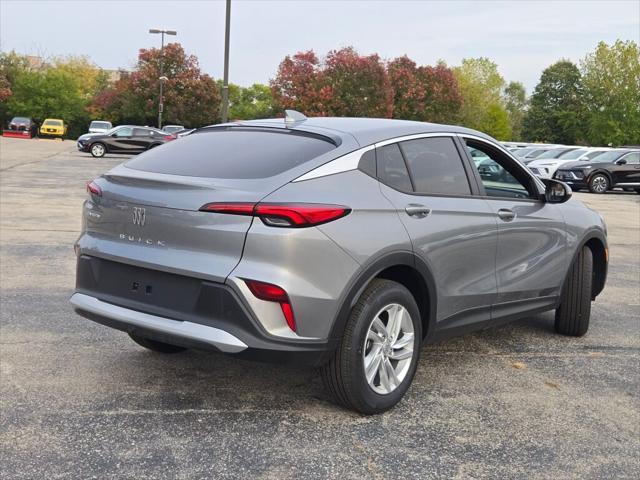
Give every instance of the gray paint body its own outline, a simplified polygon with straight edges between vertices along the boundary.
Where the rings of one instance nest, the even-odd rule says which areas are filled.
[[[475,196],[414,195],[396,191],[357,169],[297,182],[292,180],[352,151],[406,135],[438,133],[449,135],[470,135],[488,142],[514,158],[488,136],[464,128],[412,122],[372,119],[314,118],[302,123],[298,128],[339,138],[337,149],[272,178],[256,180],[233,180],[175,176],[143,172],[120,165],[96,181],[103,191],[103,196],[85,201],[83,230],[78,241],[79,253],[230,285],[267,332],[266,336],[301,341],[325,341],[330,337],[348,288],[379,259],[397,252],[412,253],[422,260],[435,280],[437,325],[456,325],[482,321],[513,311],[555,306],[569,265],[577,248],[590,233],[604,239],[606,232],[601,217],[573,199],[563,204],[550,204],[540,200],[514,200]],[[269,227],[257,218],[197,211],[208,202],[263,202],[337,203],[353,209],[346,217],[315,227],[297,229]],[[244,284],[243,279],[252,279],[279,285],[287,291],[296,317],[298,333],[288,330],[278,305],[254,298]],[[410,217],[404,210],[409,203],[427,206],[432,212],[423,218]],[[177,156],[188,155],[188,137],[159,148],[174,148]],[[145,226],[132,224],[132,209],[143,206],[146,210]],[[282,120],[243,122],[248,125],[284,128]],[[504,207],[516,212],[515,220],[504,223],[496,213]]]

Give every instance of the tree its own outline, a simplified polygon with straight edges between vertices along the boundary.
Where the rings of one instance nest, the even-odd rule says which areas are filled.
[[[163,75],[168,78],[164,86],[164,109],[163,116],[165,123],[174,123],[194,127],[214,123],[218,118],[220,102],[220,92],[216,83],[209,75],[201,73],[196,56],[185,54],[181,44],[171,43],[164,47],[163,57]],[[122,77],[112,88],[105,91],[96,98],[94,107],[103,109],[111,120],[121,123],[133,123],[151,125],[155,125],[158,112],[159,82],[161,54],[159,49],[140,49],[135,71]]]
[[[294,109],[311,116],[325,116],[329,115],[327,102],[333,93],[328,86],[318,58],[313,51],[309,50],[305,52],[299,52],[292,56],[287,56],[280,64],[275,78],[269,82],[277,109]]]
[[[511,139],[517,141],[522,140],[522,130],[524,117],[526,113],[527,103],[525,86],[521,83],[511,81],[504,90],[504,101],[506,110],[508,114],[511,133]]]
[[[275,78],[270,83],[277,108],[291,108],[302,112],[307,115],[322,116],[348,116],[391,117],[393,105],[393,95],[385,67],[378,55],[361,56],[351,46],[340,50],[330,51],[322,65],[313,51],[299,52],[291,57],[287,56],[281,63]]]
[[[523,126],[524,136],[530,140],[544,141],[552,143],[574,144],[585,139],[581,125],[584,108],[582,81],[580,72],[575,64],[567,60],[560,60],[543,71],[540,81],[535,88],[530,100],[530,104]]]
[[[332,116],[374,117],[391,118],[393,106],[393,94],[384,64],[377,54],[361,56],[351,46],[340,50],[330,51],[326,58],[323,73],[324,80],[330,89],[331,93],[328,100],[329,112]]]
[[[505,130],[503,125],[495,126],[491,123],[492,119],[502,118],[507,114],[502,102],[502,93],[505,83],[504,79],[499,73],[495,63],[486,58],[474,58],[470,59],[463,59],[461,66],[453,68],[463,99],[460,114],[461,123],[467,127],[480,130],[499,139],[507,139],[512,135],[509,126]]]
[[[603,145],[640,144],[640,50],[636,42],[619,40],[610,46],[603,42],[599,43],[595,51],[587,55],[581,64],[585,109],[585,129],[592,144]]]
[[[257,84],[245,88],[234,84],[229,84],[229,91],[230,104],[229,113],[229,118],[233,120],[243,120],[269,118],[274,115],[273,98],[271,90],[267,85]]]
[[[393,117],[408,120],[426,121],[438,123],[452,123],[456,120],[461,104],[461,97],[456,80],[452,71],[443,64],[439,64],[435,67],[427,66],[418,67],[407,55],[393,60],[387,64],[387,70],[393,93]]]

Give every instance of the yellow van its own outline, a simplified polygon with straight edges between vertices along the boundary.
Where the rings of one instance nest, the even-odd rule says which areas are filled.
[[[62,119],[45,119],[40,128],[39,132],[41,137],[56,137],[64,139],[64,137],[67,131],[67,127]]]

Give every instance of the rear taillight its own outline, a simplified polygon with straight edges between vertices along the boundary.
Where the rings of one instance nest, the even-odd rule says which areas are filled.
[[[254,280],[245,280],[244,281],[254,296],[259,299],[266,301],[275,302],[279,303],[288,326],[292,331],[296,331],[295,317],[286,291],[279,286]]]
[[[102,191],[101,189],[95,182],[91,181],[92,182],[88,182],[86,186],[87,192],[93,195],[98,196],[102,196]]]
[[[171,134],[169,135],[163,136],[164,140],[168,141],[176,139],[177,137]]]
[[[200,208],[200,211],[241,215],[258,216],[266,225],[277,227],[306,227],[323,224],[345,216],[351,212],[350,208],[338,205],[314,204],[305,204],[301,203],[283,204],[261,203],[257,204],[241,203],[209,203]]]

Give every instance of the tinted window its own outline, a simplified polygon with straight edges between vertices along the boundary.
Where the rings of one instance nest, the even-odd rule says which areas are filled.
[[[406,159],[416,192],[428,194],[453,194],[470,195],[471,191],[461,158],[455,146],[453,139],[446,137],[441,138],[429,138],[412,140],[400,143],[400,147]],[[475,152],[474,160],[487,157],[479,150],[473,150],[472,156]]]
[[[622,157],[625,161],[626,159],[627,164],[639,164],[640,162],[640,152],[632,152]]]
[[[595,163],[608,163],[613,162],[620,158],[626,152],[618,150],[611,150],[594,157],[591,161]]]
[[[124,127],[115,131],[114,134],[117,137],[125,137],[132,136],[132,128],[130,127]]]
[[[377,149],[377,162],[378,166],[377,171],[380,181],[389,186],[397,190],[409,192],[413,190],[410,178],[403,157],[397,144],[391,144]]]
[[[487,196],[511,198],[524,198],[535,197],[535,192],[531,195],[526,185],[530,184],[530,179],[516,166],[514,161],[509,158],[498,150],[486,145],[467,140],[467,144],[470,148],[474,148],[480,150],[486,154],[487,160],[475,164],[484,187]]]
[[[162,149],[155,149],[128,162],[126,166],[130,168],[158,173],[201,177],[235,179],[246,179],[265,178],[276,175],[298,166],[335,148],[334,144],[320,137],[301,133],[290,130],[272,130],[252,128],[209,129],[184,137],[179,141],[167,143]]]
[[[151,131],[146,129],[138,128],[134,128],[133,131],[133,136],[139,137],[144,136],[149,136],[151,135]]]

